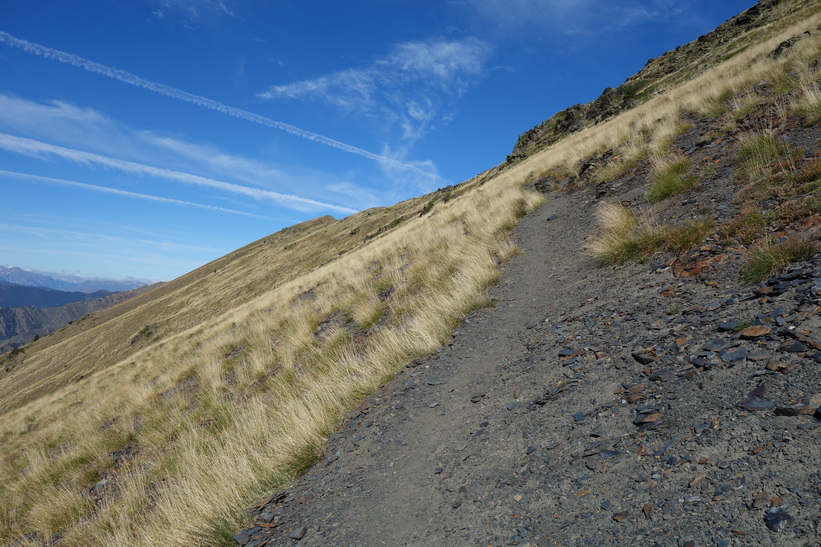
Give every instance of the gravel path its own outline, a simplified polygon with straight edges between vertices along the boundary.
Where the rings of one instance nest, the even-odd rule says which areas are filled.
[[[490,292],[496,306],[471,315],[436,356],[401,373],[362,404],[329,441],[326,457],[288,489],[261,500],[252,510],[257,525],[235,536],[239,545],[370,545],[821,545],[821,473],[818,462],[821,433],[821,255],[755,288],[735,283],[739,252],[714,242],[676,260],[658,254],[650,262],[603,269],[581,251],[593,228],[596,199],[640,200],[645,190],[646,166],[611,188],[551,192],[544,207],[523,219],[515,236],[523,253],[506,264],[502,281]],[[672,200],[664,213],[672,219],[705,203],[730,204],[732,141],[690,143],[684,134],[680,143],[695,160],[716,164],[714,179],[704,182],[696,195]],[[716,215],[732,215],[732,205],[721,205]],[[795,133],[816,146],[818,135]]]
[[[518,242],[525,252],[507,265],[503,280],[492,292],[496,306],[470,316],[451,342],[429,361],[405,371],[366,402],[329,441],[327,458],[287,490],[261,502],[255,510],[258,525],[236,537],[242,545],[478,545],[620,545],[636,542],[664,545],[819,545],[821,478],[817,464],[819,438],[817,400],[788,417],[787,406],[821,390],[818,346],[781,333],[821,291],[821,260],[799,271],[790,290],[765,303],[748,289],[736,290],[673,277],[670,269],[639,266],[603,270],[578,253],[583,235],[591,232],[591,197],[581,192],[556,196],[520,224]],[[762,318],[763,334],[742,338],[731,323]],[[819,333],[817,312],[804,319],[804,329]],[[786,346],[799,342],[804,351],[793,351]],[[750,410],[735,405],[748,399]]]

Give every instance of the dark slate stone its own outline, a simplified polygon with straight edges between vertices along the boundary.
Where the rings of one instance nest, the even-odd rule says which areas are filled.
[[[636,361],[643,365],[647,365],[656,362],[657,359],[655,357],[651,356],[644,352],[635,352],[631,355]]]
[[[729,363],[734,363],[742,361],[746,359],[747,355],[747,351],[742,348],[738,348],[734,349],[729,349],[721,352],[719,355],[722,361]]]
[[[736,406],[744,409],[750,411],[767,410],[775,408],[775,403],[767,400],[754,397],[742,400],[735,403]]]
[[[785,343],[779,349],[782,351],[793,353],[805,352],[809,349],[804,344],[797,340]]]
[[[788,526],[792,525],[795,521],[795,518],[782,510],[778,510],[773,512],[768,511],[764,517],[765,525],[771,530],[775,532],[779,532]]]
[[[719,331],[733,331],[744,322],[736,319],[735,321],[730,321],[719,323],[718,328]]]
[[[702,347],[704,351],[712,352],[721,351],[725,349],[729,345],[728,341],[721,339],[711,339],[706,342]]]
[[[677,373],[672,370],[662,370],[664,371],[659,371],[650,376],[648,380],[655,381],[669,381],[674,379],[677,377]]]

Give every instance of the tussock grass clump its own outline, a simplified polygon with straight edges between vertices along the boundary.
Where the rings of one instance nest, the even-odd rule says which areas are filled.
[[[818,243],[796,238],[779,243],[759,246],[751,250],[739,273],[740,281],[750,284],[757,283],[775,275],[785,267],[792,263],[810,259],[818,252]]]
[[[710,219],[705,218],[689,221],[681,226],[668,228],[664,231],[666,248],[677,253],[682,253],[697,248],[715,229],[715,223]]]
[[[692,164],[689,158],[681,157],[669,159],[665,158],[653,160],[654,172],[650,186],[647,192],[647,200],[651,203],[656,203],[674,195],[679,194],[694,186],[698,182],[698,178],[693,172]]]
[[[598,208],[597,215],[600,230],[599,234],[591,243],[589,250],[602,265],[609,265],[621,263],[631,260],[646,258],[657,252],[666,250],[681,253],[697,247],[714,229],[713,222],[706,219],[690,221],[679,227],[659,226],[648,215],[638,218],[632,211],[620,205],[607,203]]]
[[[682,121],[679,108],[674,108],[654,123],[654,131],[651,138],[650,149],[652,154],[656,156],[661,156],[670,152],[673,143],[676,137],[686,132],[692,128],[692,124]]]
[[[730,106],[730,110],[729,114],[734,121],[738,121],[747,116],[767,100],[756,92],[750,92],[732,98],[729,102]]]
[[[762,235],[763,231],[767,224],[767,221],[761,212],[753,209],[743,210],[741,215],[721,226],[721,232],[726,237],[739,239],[742,243],[751,244]]]
[[[620,153],[610,161],[600,170],[596,174],[594,178],[594,182],[599,183],[607,183],[620,178],[624,176],[649,154],[649,146],[640,135],[636,138],[631,140],[620,147]]]
[[[639,221],[633,212],[622,206],[610,203],[605,203],[596,210],[600,228],[600,234],[591,244],[589,249],[596,258],[603,264],[612,264],[622,262],[633,257],[632,233],[639,227]]]
[[[737,176],[744,180],[752,180],[770,175],[776,170],[790,170],[794,164],[789,146],[781,141],[773,135],[768,133],[763,133],[745,139],[740,145],[736,155],[737,167]]]
[[[768,220],[773,222],[795,220],[815,212],[817,199],[821,190],[821,162],[817,160],[806,161],[799,167],[803,154],[803,150],[783,142],[768,134],[760,134],[746,140],[739,146],[736,177],[742,185],[736,194],[736,201],[748,208],[758,206],[763,207],[765,203],[775,200],[778,204],[775,210],[770,210],[767,215]]]
[[[821,119],[821,89],[814,83],[803,85],[801,97],[792,104],[792,110],[798,115],[804,117],[805,124],[809,126],[818,123]]]

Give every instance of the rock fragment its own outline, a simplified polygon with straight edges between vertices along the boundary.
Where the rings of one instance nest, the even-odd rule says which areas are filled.
[[[774,532],[779,532],[791,525],[795,522],[795,518],[787,513],[786,511],[780,508],[772,508],[764,515],[764,520],[767,527]]]

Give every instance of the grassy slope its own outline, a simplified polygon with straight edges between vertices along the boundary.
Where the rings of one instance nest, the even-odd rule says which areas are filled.
[[[818,25],[818,3],[784,2],[783,6],[805,9],[759,30],[755,48],[620,117],[573,136],[516,165],[493,170],[454,189],[353,216],[343,221],[290,228],[239,250],[158,289],[32,344],[0,378],[0,540],[6,542],[35,531],[39,540],[59,534],[65,544],[217,544],[229,542],[231,531],[242,522],[242,508],[263,491],[283,484],[316,458],[339,416],[408,361],[436,350],[463,314],[486,303],[481,293],[498,278],[498,264],[516,251],[507,238],[518,216],[537,205],[539,198],[523,190],[525,184],[544,173],[576,170],[579,162],[613,148],[660,149],[683,109],[699,112],[721,98],[744,93],[763,79],[785,79],[785,66],[808,66],[807,56],[818,59],[817,40],[779,60],[767,61],[766,55],[781,40]],[[782,33],[762,44],[765,34]],[[656,121],[668,117],[671,129]]]
[[[511,161],[532,155],[571,134],[612,118],[621,112],[633,108],[667,92],[743,52],[751,45],[758,43],[770,35],[774,26],[784,27],[794,23],[817,8],[817,0],[802,2],[774,0],[762,0],[756,6],[733,18],[696,40],[649,60],[641,70],[615,89],[607,89],[599,98],[585,105],[576,105],[558,113],[539,125],[521,135],[510,157]],[[716,89],[716,82],[705,82],[712,90]]]
[[[390,207],[370,210],[339,221],[313,225],[306,223],[288,228],[255,242],[201,267],[154,290],[110,309],[95,314],[29,346],[20,358],[1,363],[10,371],[0,371],[0,411],[9,410],[104,368],[144,348],[148,342],[154,343],[206,322],[232,309],[238,308],[284,283],[291,281],[336,258],[343,252],[361,247],[366,236],[375,234],[382,228],[404,215],[411,216],[427,202],[423,197]],[[142,337],[133,345],[132,340],[150,324],[151,340]]]

